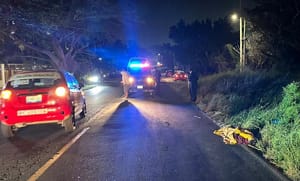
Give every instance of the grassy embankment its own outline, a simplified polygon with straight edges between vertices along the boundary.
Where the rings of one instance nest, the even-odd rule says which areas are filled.
[[[242,73],[233,71],[200,78],[199,85],[198,98],[200,101],[199,106],[205,112],[221,126],[226,125],[240,126],[249,129],[254,133],[258,140],[256,146],[263,154],[266,158],[279,167],[282,168],[286,175],[295,180],[300,180],[300,82],[294,82],[286,76],[276,74],[246,71]]]

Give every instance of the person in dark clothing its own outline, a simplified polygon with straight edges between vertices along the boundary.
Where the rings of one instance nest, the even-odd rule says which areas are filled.
[[[160,86],[161,74],[160,70],[157,68],[155,70],[155,76],[154,74],[156,83],[156,89],[158,95],[160,91]]]
[[[188,77],[188,85],[190,96],[191,101],[194,102],[197,100],[197,96],[198,82],[198,74],[194,71],[196,70],[191,69],[189,72]]]

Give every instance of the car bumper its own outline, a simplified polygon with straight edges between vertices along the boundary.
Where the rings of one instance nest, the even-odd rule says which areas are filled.
[[[0,114],[0,118],[1,122],[5,124],[10,126],[23,127],[27,125],[40,124],[55,123],[62,124],[63,121],[70,117],[72,113],[72,109],[68,107],[60,106],[56,107],[39,108],[31,109],[25,109],[19,110],[7,109],[1,110]]]
[[[179,80],[186,81],[188,79],[186,78],[174,78],[175,81]]]
[[[132,85],[129,90],[129,92],[136,92],[140,91],[147,92],[154,92],[155,90],[155,86],[141,85]]]

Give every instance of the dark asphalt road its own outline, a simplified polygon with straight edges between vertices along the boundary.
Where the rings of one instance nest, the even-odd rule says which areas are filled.
[[[178,93],[166,86],[163,86],[162,98],[137,97],[128,99],[128,102],[121,99],[116,100],[109,105],[101,114],[98,114],[90,124],[91,128],[77,143],[72,146],[70,150],[41,177],[40,180],[144,180],[211,180],[215,181],[220,180],[234,180],[238,181],[243,180],[264,180],[281,180],[274,173],[262,164],[244,149],[238,146],[231,146],[223,144],[221,138],[211,134],[218,127],[194,106],[186,101],[185,96],[179,96]]]
[[[223,144],[222,139],[212,133],[218,127],[194,105],[189,103],[186,92],[174,91],[179,89],[186,90],[184,82],[163,84],[161,96],[152,97],[136,95],[126,101],[120,98],[121,94],[121,87],[109,85],[86,91],[88,106],[88,113],[86,118],[79,121],[79,127],[73,134],[67,134],[56,125],[48,126],[29,127],[21,130],[17,137],[11,140],[6,140],[0,136],[0,180],[26,180],[84,128],[91,128],[61,156],[38,180],[44,181],[89,180],[176,180],[211,180],[215,181],[232,180],[264,180],[282,180],[272,170],[243,148],[239,146],[231,146]]]

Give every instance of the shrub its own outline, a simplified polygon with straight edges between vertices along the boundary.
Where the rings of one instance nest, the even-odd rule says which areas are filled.
[[[284,124],[288,124],[298,120],[300,111],[300,96],[299,83],[297,83],[293,82],[286,87],[284,89],[284,94],[283,99],[279,105],[278,114],[279,118],[281,119],[281,123]]]
[[[228,116],[232,116],[238,114],[243,111],[255,106],[259,105],[264,107],[268,107],[274,103],[278,103],[279,99],[278,92],[281,91],[283,86],[287,84],[287,77],[279,74],[273,73],[260,72],[246,71],[241,73],[238,71],[229,71],[201,78],[199,84],[199,96],[204,104],[208,105],[215,97],[212,95],[223,95],[229,100],[221,102],[228,103],[225,110],[217,110],[220,111],[226,111],[225,114],[228,114]]]
[[[248,111],[244,111],[228,120],[228,123],[237,126],[242,126],[243,128],[254,129],[259,129],[261,137],[256,146],[261,149],[265,156],[267,158],[284,170],[287,175],[296,180],[300,180],[300,150],[299,152],[300,144],[300,88],[299,83],[292,82],[283,89],[282,100],[277,104],[273,104],[267,108],[259,106],[259,105]]]
[[[246,96],[239,95],[235,94],[231,94],[229,97],[229,101],[230,105],[229,112],[228,111],[229,116],[231,116],[239,113],[243,110],[247,109],[252,103],[252,99],[250,97]]]
[[[300,154],[299,150],[300,146],[300,127],[294,127],[293,129],[289,129],[281,125],[277,125],[267,124],[261,132],[262,138],[257,146],[258,146],[263,150],[265,157],[272,161],[275,164],[283,169],[287,175],[289,175],[292,179],[296,180],[300,180],[300,172],[299,174],[300,166]]]

